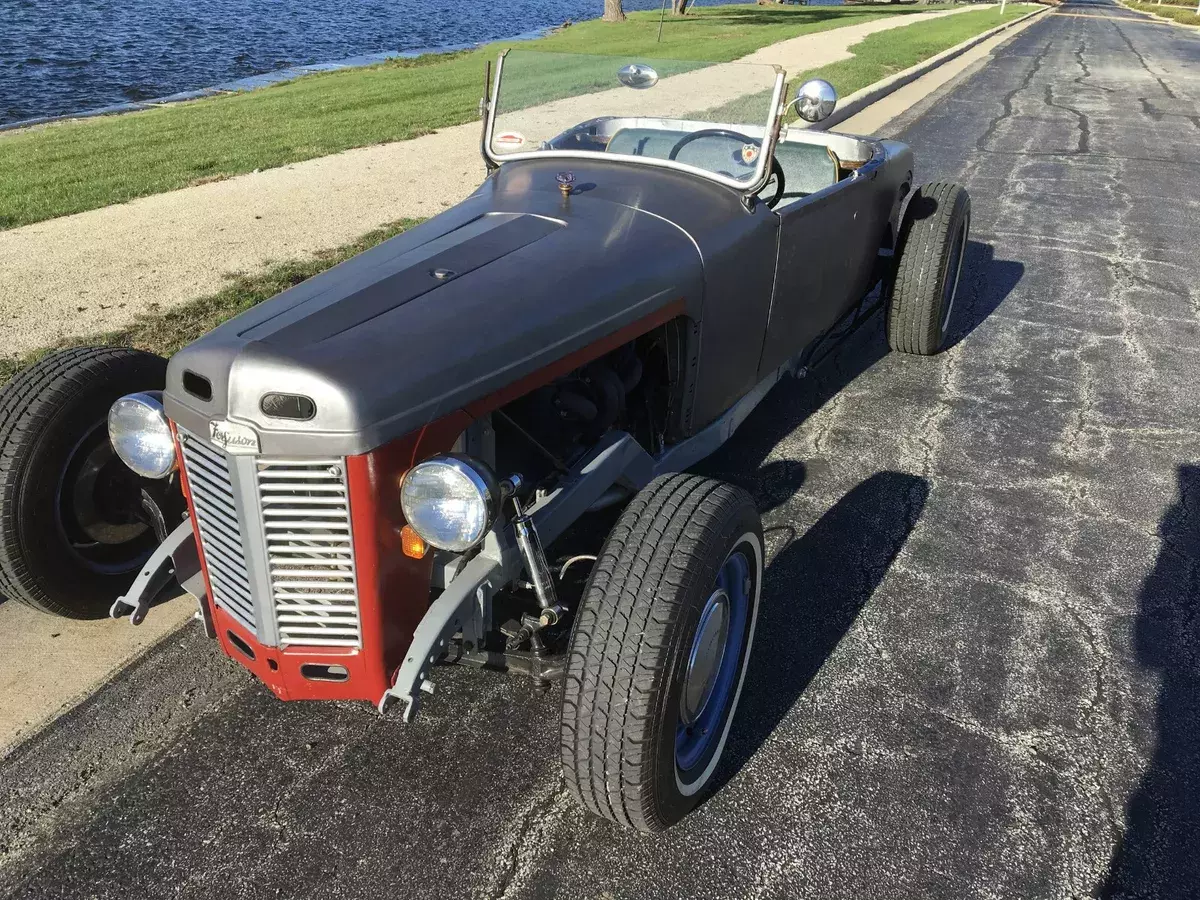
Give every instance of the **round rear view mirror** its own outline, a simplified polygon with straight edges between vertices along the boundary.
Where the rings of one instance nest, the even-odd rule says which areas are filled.
[[[637,89],[647,89],[657,84],[659,76],[655,69],[647,65],[634,63],[622,67],[618,72],[618,79],[625,86]]]
[[[830,83],[821,79],[813,79],[804,83],[798,90],[795,98],[792,102],[800,118],[812,123],[821,121],[829,117],[835,109],[838,99],[836,91]]]

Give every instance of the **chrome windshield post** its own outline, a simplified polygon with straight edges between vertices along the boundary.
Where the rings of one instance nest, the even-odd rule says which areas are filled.
[[[569,108],[577,108],[583,123],[576,122],[549,136],[510,128],[507,117],[542,108],[528,105],[529,97],[522,93],[523,78],[529,74],[519,61],[528,57],[573,57],[586,60],[605,60],[585,54],[548,54],[505,50],[497,59],[490,97],[486,97],[481,152],[490,171],[507,163],[547,157],[593,161],[601,153],[607,161],[662,168],[696,175],[736,191],[749,205],[769,181],[782,113],[781,100],[786,91],[786,73],[779,65],[679,62],[683,70],[662,74],[644,65],[655,77],[648,85],[626,83],[633,77],[620,81],[620,73],[632,68],[628,65],[618,71],[618,81],[634,95],[641,95],[640,100],[626,102],[626,108],[603,109],[603,105],[624,103],[609,90],[597,90],[590,83],[583,94],[559,96],[543,104],[561,118]],[[614,122],[629,122],[632,127],[654,127],[648,123],[662,123],[662,129],[712,130],[712,126],[745,137],[742,177],[737,177],[711,161],[706,165],[681,161],[660,147],[654,152],[626,148],[618,150],[608,144],[609,133],[589,142],[578,138],[597,137],[598,129]],[[722,101],[749,99],[756,106],[770,97],[765,124],[747,122],[750,116],[731,122],[717,121],[700,112],[695,119],[666,117],[645,102],[646,86],[665,92],[664,103],[678,102],[687,84],[675,81],[692,77],[696,68],[711,68],[732,78],[742,77],[737,89],[707,101],[717,105],[709,114],[720,110]],[[517,99],[501,110],[505,90],[514,91]],[[554,62],[539,59],[538,72]],[[534,122],[530,127],[541,129],[545,124]],[[755,71],[762,80],[753,81]],[[566,101],[580,101],[570,107]]]
[[[786,72],[776,64],[776,79],[773,91],[760,154],[760,167],[753,183],[744,189],[744,197],[747,205],[752,204],[755,196],[765,188],[771,177],[775,149],[779,138],[784,110],[783,99],[786,92]]]
[[[491,152],[504,62],[509,50],[503,50],[496,61],[494,77],[491,83],[490,95],[485,92],[484,101],[485,105],[481,146],[481,152],[489,174],[499,168],[500,162]]]

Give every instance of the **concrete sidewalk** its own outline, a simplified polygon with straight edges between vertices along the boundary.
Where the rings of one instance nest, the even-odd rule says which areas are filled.
[[[385,223],[401,219],[432,216],[469,195],[485,174],[478,150],[479,124],[472,122],[411,140],[363,148],[0,232],[0,354],[19,354],[64,337],[121,328],[143,312],[168,309],[223,288],[229,276],[257,271],[273,262],[305,257],[323,249],[340,246]],[[967,11],[961,9],[892,17],[795,38],[763,48],[736,62],[779,65],[793,74],[852,57],[851,47],[872,34]],[[719,77],[729,64],[720,64],[668,79],[679,102],[689,109],[706,109],[739,97],[746,91],[745,80]]]

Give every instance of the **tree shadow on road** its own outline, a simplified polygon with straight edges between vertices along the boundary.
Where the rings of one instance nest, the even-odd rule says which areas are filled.
[[[1161,679],[1156,716],[1157,740],[1154,755],[1127,809],[1125,829],[1100,895],[1108,900],[1150,898],[1157,900],[1194,900],[1200,896],[1200,652],[1200,464],[1179,467],[1179,499],[1164,515],[1159,528],[1161,545],[1155,568],[1143,584],[1135,633],[1136,658],[1145,668],[1158,672]]]
[[[924,477],[887,471],[876,473],[852,489],[802,535],[791,541],[768,565],[764,580],[764,597],[757,621],[755,643],[720,782],[730,780],[752,757],[780,723],[840,643],[885,576],[921,515],[930,489]]]

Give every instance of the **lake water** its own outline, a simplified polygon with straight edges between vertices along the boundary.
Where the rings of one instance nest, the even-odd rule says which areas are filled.
[[[123,102],[160,97],[288,67],[333,61],[373,53],[420,50],[500,39],[601,15],[604,0],[502,0],[485,3],[465,3],[460,0],[0,0],[0,124],[28,118],[76,113]],[[626,10],[659,8],[657,0],[625,0]]]

